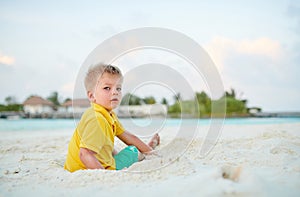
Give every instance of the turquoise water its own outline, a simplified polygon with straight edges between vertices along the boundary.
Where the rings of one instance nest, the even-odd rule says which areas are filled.
[[[12,120],[0,119],[0,131],[26,131],[49,130],[73,130],[78,120],[68,119],[26,119]],[[125,128],[133,124],[137,126],[145,127],[149,125],[150,126],[164,125],[165,126],[177,126],[181,124],[186,125],[193,125],[198,123],[201,125],[207,125],[211,123],[211,119],[182,119],[184,120],[176,119],[165,119],[167,120],[159,119],[155,119],[151,120],[147,119],[120,119],[120,120]],[[300,123],[300,118],[233,118],[229,119],[225,119],[224,124],[241,125],[269,124],[294,123]]]

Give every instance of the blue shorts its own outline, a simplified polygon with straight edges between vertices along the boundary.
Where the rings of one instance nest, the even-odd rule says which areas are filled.
[[[130,166],[134,163],[138,161],[138,149],[134,146],[128,146],[122,150],[116,155],[114,157],[116,165],[116,170],[120,170],[126,167],[126,168]]]

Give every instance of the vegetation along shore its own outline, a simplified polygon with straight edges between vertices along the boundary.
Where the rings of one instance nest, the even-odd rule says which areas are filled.
[[[200,92],[196,92],[194,98],[189,100],[183,100],[178,92],[174,97],[172,103],[169,103],[164,97],[161,101],[157,101],[153,96],[142,98],[136,95],[130,94],[125,94],[118,111],[119,115],[124,118],[132,117],[141,118],[149,116],[167,116],[170,118],[201,118],[220,117],[224,116],[223,112],[219,114],[211,110],[212,103],[217,106],[223,103],[227,106],[225,112],[227,118],[232,117],[300,117],[300,113],[294,112],[270,112],[272,113],[264,112],[263,113],[261,107],[249,107],[246,99],[241,99],[237,98],[235,90],[231,89],[230,91],[226,91],[224,95],[218,100],[212,100],[204,91]],[[0,104],[0,118],[16,119],[21,118],[79,118],[86,108],[90,106],[89,102],[86,98],[80,99],[73,99],[67,98],[61,101],[58,92],[52,92],[49,97],[43,98],[37,95],[31,95],[22,103],[17,103],[15,98],[11,96],[6,97],[5,104]],[[127,111],[129,113],[123,113]]]

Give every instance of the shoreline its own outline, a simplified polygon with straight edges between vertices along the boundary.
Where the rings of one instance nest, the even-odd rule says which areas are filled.
[[[256,113],[252,113],[236,114],[234,113],[222,115],[214,114],[208,115],[210,114],[205,114],[200,117],[196,116],[192,114],[168,114],[167,117],[169,119],[174,119],[178,118],[187,119],[202,119],[221,118],[228,118],[226,119],[235,118],[300,118],[300,112],[258,112]],[[22,119],[80,119],[82,113],[60,112],[51,113],[31,114],[27,114],[22,111],[2,111],[4,112],[0,112],[0,119],[9,119],[13,120]],[[119,118],[127,119],[144,118],[148,118],[148,116],[143,115],[145,116],[119,116]],[[164,116],[158,115],[151,115],[151,117],[160,118],[164,118]]]

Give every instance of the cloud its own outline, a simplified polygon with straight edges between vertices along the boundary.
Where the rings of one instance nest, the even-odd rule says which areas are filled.
[[[299,62],[299,56],[293,52],[296,48],[290,48],[282,45],[279,41],[266,37],[262,37],[255,39],[244,39],[240,40],[223,37],[215,37],[204,47],[218,67],[224,83],[225,89],[233,88],[239,92],[243,93],[242,99],[249,99],[249,106],[257,106],[262,107],[264,111],[285,110],[292,110],[293,106],[296,111],[295,99],[300,97],[299,91],[294,91],[298,89],[297,84],[299,69],[297,62]]]
[[[15,62],[15,58],[14,58],[10,56],[5,55],[0,52],[0,64],[9,65],[10,66],[14,64]]]
[[[223,70],[226,63],[226,60],[234,56],[243,55],[262,57],[267,58],[275,62],[281,59],[283,55],[283,50],[280,44],[277,40],[273,40],[269,38],[265,37],[260,38],[252,40],[235,40],[223,37],[214,37],[209,43],[204,46],[221,72]]]
[[[280,45],[278,41],[272,40],[268,38],[260,38],[256,40],[244,40],[238,43],[236,43],[236,46],[237,52],[241,53],[259,55],[265,56],[270,58],[273,60],[277,60],[282,54],[282,50]]]

